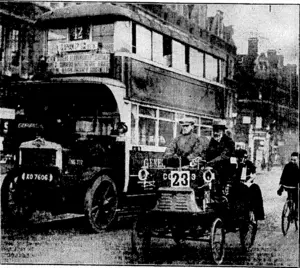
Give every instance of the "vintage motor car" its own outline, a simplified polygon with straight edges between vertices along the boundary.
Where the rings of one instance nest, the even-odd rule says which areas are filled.
[[[217,194],[218,180],[214,169],[204,162],[195,164],[195,160],[192,166],[167,167],[145,170],[141,170],[141,174],[148,177],[155,177],[158,184],[156,205],[152,209],[143,211],[136,220],[133,225],[132,234],[132,253],[138,259],[146,260],[150,255],[151,247],[151,238],[156,237],[173,239],[179,246],[186,240],[202,242],[209,242],[214,263],[219,264],[223,262],[225,254],[225,235],[229,232],[239,232],[241,245],[245,252],[251,248],[255,239],[257,228],[257,221],[255,218],[255,214],[249,200],[245,199],[242,207],[231,209],[229,200],[230,183],[225,185],[221,195]],[[244,185],[244,181],[239,182]]]

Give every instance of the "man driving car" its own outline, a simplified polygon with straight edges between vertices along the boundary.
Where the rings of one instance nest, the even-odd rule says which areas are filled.
[[[179,121],[179,123],[181,126],[181,134],[174,139],[169,145],[166,149],[164,156],[164,165],[167,166],[175,167],[179,166],[179,159],[181,159],[181,165],[189,165],[190,161],[198,157],[205,158],[205,151],[208,145],[208,140],[204,137],[200,137],[193,132],[195,122],[192,118],[186,117]]]

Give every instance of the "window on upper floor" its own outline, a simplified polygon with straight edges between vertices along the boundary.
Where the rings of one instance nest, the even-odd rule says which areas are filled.
[[[169,67],[173,66],[172,65],[172,38],[168,36],[164,35],[163,38],[163,50],[164,64]]]
[[[10,37],[9,39],[11,51],[11,64],[15,66],[19,66],[20,56],[20,45],[19,34],[19,30],[17,30],[13,29],[10,33]]]
[[[1,63],[4,57],[4,29],[2,25],[0,25],[0,61]]]
[[[153,61],[163,64],[164,63],[163,46],[163,36],[161,34],[154,32],[153,33],[153,38],[152,36],[153,44],[153,52],[152,50],[153,57]]]
[[[172,67],[179,70],[184,71],[186,71],[185,52],[185,46],[181,43],[173,40],[172,43]]]
[[[227,65],[228,63],[228,72],[227,76],[229,79],[233,79],[234,73],[234,61],[231,59],[229,59]]]
[[[151,44],[152,42],[151,31],[144,27],[140,25],[136,25],[136,54],[144,58],[152,60],[150,59],[152,58],[151,51]]]
[[[226,75],[226,62],[224,60],[220,59],[218,60],[219,62],[219,81],[220,83],[224,83],[224,79]],[[232,76],[231,78],[233,78]]]
[[[92,41],[97,41],[98,43],[99,48],[111,53],[114,51],[114,24],[110,23],[112,24],[108,24],[94,25],[92,27]]]
[[[190,48],[190,53],[189,58],[190,56],[190,73],[197,76],[202,77],[203,77],[204,73],[203,75],[204,67],[203,68],[204,60],[204,54],[201,52],[193,48]]]
[[[214,81],[218,81],[219,78],[218,73],[219,75],[218,64],[218,59],[208,54],[206,54],[205,57],[205,77],[210,80]]]

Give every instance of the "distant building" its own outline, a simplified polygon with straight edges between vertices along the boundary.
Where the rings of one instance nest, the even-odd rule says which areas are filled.
[[[264,53],[258,54],[258,38],[250,38],[248,41],[248,55],[238,55],[236,63],[236,79],[238,83],[238,114],[236,128],[236,137],[238,142],[244,142],[250,148],[252,160],[256,161],[257,166],[264,162],[273,161],[272,157],[277,154],[277,162],[285,163],[291,151],[298,150],[299,138],[298,126],[299,122],[298,113],[298,83],[297,66],[289,64],[285,66],[283,55],[278,55],[276,50],[271,49]]]

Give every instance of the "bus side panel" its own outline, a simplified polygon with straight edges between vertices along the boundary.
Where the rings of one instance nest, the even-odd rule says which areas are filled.
[[[159,152],[135,151],[130,151],[129,182],[128,189],[128,194],[143,194],[148,193],[153,191],[155,187],[155,181],[153,177],[149,176],[148,178],[144,179],[137,175],[142,168],[150,169],[149,168],[164,168],[163,161],[163,153]]]

